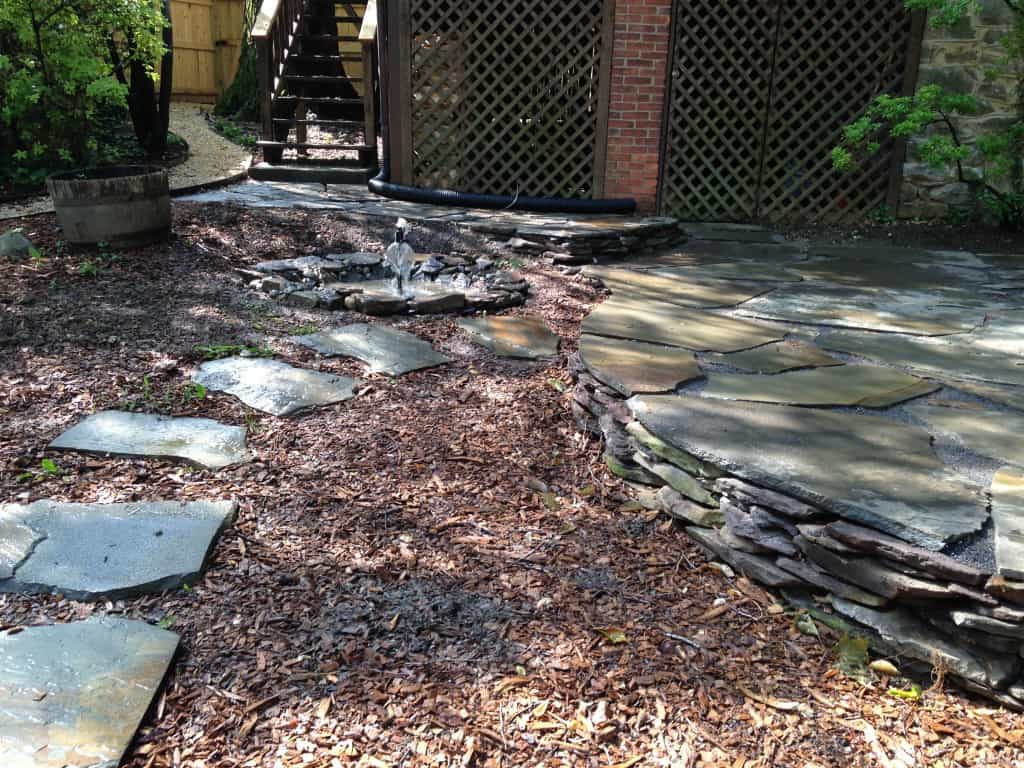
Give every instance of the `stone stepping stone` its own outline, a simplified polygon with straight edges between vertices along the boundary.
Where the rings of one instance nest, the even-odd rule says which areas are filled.
[[[769,294],[753,299],[739,308],[738,313],[744,316],[817,325],[862,329],[881,332],[936,336],[968,332],[981,325],[985,318],[984,310],[935,305],[938,297],[932,291],[903,291],[821,285],[801,284],[780,287]]]
[[[817,342],[827,350],[856,355],[941,378],[972,379],[993,383],[1024,386],[1024,360],[998,354],[979,352],[971,346],[972,335],[960,335],[937,339],[925,339],[895,334],[844,332],[832,332]]]
[[[3,693],[3,704],[0,708],[0,764],[8,768],[112,768],[119,764],[158,689],[180,642],[176,634],[139,621],[108,617],[94,617],[77,623],[27,627],[18,633],[0,634],[0,689]]]
[[[557,354],[561,338],[553,333],[545,323],[536,317],[524,316],[489,316],[480,318],[465,318],[458,321],[459,327],[468,333],[474,342],[503,357],[533,359],[552,357]]]
[[[338,403],[353,398],[359,381],[348,377],[297,368],[279,361],[262,358],[235,357],[205,362],[193,377],[194,381],[214,391],[221,391],[233,395],[250,407],[278,416],[287,416],[308,408]]]
[[[757,485],[789,494],[851,521],[861,523],[934,551],[978,531],[989,518],[982,490],[959,480],[933,453],[928,432],[881,418],[844,412],[668,395],[647,395],[630,398],[627,405],[648,431],[675,447]]]
[[[785,243],[785,236],[756,225],[721,223],[685,222],[682,225],[688,235],[693,238],[703,240],[722,241],[735,241],[747,243]]]
[[[704,397],[792,405],[815,406],[858,406],[872,408],[883,408],[936,391],[940,386],[892,368],[866,365],[843,366],[792,371],[775,375],[727,374],[709,374],[707,385],[702,393]]]
[[[218,469],[250,460],[251,456],[245,445],[246,428],[226,425],[209,419],[186,417],[179,418],[121,411],[103,411],[91,415],[62,434],[50,444],[49,448],[104,454],[178,459],[209,469]]]
[[[955,436],[964,447],[976,454],[1006,463],[1024,467],[1024,416],[1013,413],[980,410],[974,403],[965,404],[955,401],[945,401],[950,405],[914,405],[909,411],[921,419],[934,431]]]
[[[842,366],[842,362],[820,350],[814,345],[803,342],[786,340],[748,350],[726,354],[714,354],[707,357],[708,362],[726,365],[740,370],[754,373],[773,374],[795,369],[834,366]]]
[[[1017,581],[1024,581],[1024,471],[1016,468],[1004,467],[995,474],[990,489],[992,501],[992,515],[995,531],[995,550],[996,570],[1000,576]]]
[[[180,502],[170,501],[106,504],[70,504],[46,500],[26,505],[9,504],[0,506],[0,592],[58,592],[73,600],[115,599],[176,588],[197,579],[219,533],[233,518],[237,506],[231,502]]]
[[[685,308],[665,302],[644,301],[614,296],[598,306],[583,322],[582,331],[589,334],[634,340],[701,351],[732,352],[782,340],[786,332],[749,321]]]
[[[700,308],[715,308],[735,306],[771,290],[771,286],[703,279],[693,270],[664,269],[641,270],[599,266],[592,266],[584,268],[584,274],[601,281],[603,285],[617,295],[624,294],[635,300],[646,300],[663,301],[682,306]]]
[[[594,377],[627,397],[640,393],[656,393],[672,391],[682,383],[699,378],[703,375],[694,354],[686,350],[634,341],[583,334],[580,339],[580,357],[583,364]]]
[[[382,373],[397,376],[413,371],[437,366],[450,362],[449,358],[433,349],[429,343],[411,334],[385,325],[354,324],[324,330],[316,334],[294,337],[291,341],[311,348],[323,355],[355,357],[365,363],[371,372]]]

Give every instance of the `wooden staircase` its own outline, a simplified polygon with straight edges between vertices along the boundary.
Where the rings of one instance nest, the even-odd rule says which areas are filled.
[[[258,142],[265,161],[250,169],[250,177],[265,180],[334,183],[363,183],[378,173],[376,66],[376,0],[350,3],[331,0],[264,0],[252,34],[257,51],[261,94],[262,140]]]

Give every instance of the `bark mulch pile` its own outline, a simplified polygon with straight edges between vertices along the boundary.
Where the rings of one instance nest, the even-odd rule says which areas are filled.
[[[51,216],[20,221],[43,257],[21,265],[4,264],[0,292],[0,483],[3,501],[49,498],[71,501],[236,498],[239,520],[223,535],[204,579],[175,593],[96,605],[47,597],[0,596],[0,627],[7,629],[104,613],[141,618],[181,633],[183,650],[126,761],[128,766],[556,766],[1013,766],[1024,760],[1024,719],[951,689],[938,677],[916,701],[890,694],[908,681],[880,676],[864,685],[836,670],[838,634],[794,616],[762,589],[706,561],[676,525],[638,507],[630,490],[604,470],[598,446],[580,434],[571,420],[565,356],[575,348],[580,320],[599,297],[579,279],[538,264],[521,265],[535,292],[524,311],[542,316],[565,340],[561,358],[538,365],[499,359],[471,345],[449,316],[394,321],[431,342],[456,362],[402,377],[366,376],[353,360],[322,360],[285,337],[354,318],[282,308],[246,288],[232,268],[311,252],[380,249],[391,237],[384,225],[304,212],[256,211],[177,204],[174,241],[162,246],[120,254],[63,250]],[[93,410],[113,407],[208,417],[249,427],[254,462],[216,473],[159,461],[47,453],[46,442]],[[266,348],[293,364],[362,377],[367,384],[355,400],[293,419],[271,418],[224,396],[188,387],[189,370],[232,345]],[[453,231],[417,231],[417,249],[482,254],[489,246]]]

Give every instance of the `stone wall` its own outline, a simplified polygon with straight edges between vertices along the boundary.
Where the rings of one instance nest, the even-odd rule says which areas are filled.
[[[999,41],[1010,28],[1013,15],[1002,0],[981,0],[980,7],[953,29],[940,29],[928,24],[923,42],[918,85],[939,84],[957,91],[975,94],[981,107],[979,114],[958,120],[958,128],[963,140],[973,143],[978,135],[1005,124],[1015,116],[1016,84],[1012,77],[986,79],[986,71],[999,61],[1003,53]],[[922,163],[913,144],[909,147],[902,188],[900,215],[904,217],[934,218],[945,216],[953,211],[966,211],[972,207],[972,190],[966,185],[958,182],[954,171],[937,171]],[[978,171],[982,170],[978,159],[965,167]]]
[[[635,485],[641,505],[681,521],[690,537],[713,558],[764,585],[781,590],[794,607],[830,606],[832,614],[821,618],[851,634],[867,637],[877,652],[902,658],[901,667],[925,678],[928,666],[939,665],[961,687],[984,695],[1018,712],[1024,709],[1024,583],[993,574],[993,568],[966,558],[956,559],[843,519],[806,498],[797,498],[730,475],[726,468],[706,462],[647,428],[656,429],[645,416],[644,397],[624,400],[622,393],[597,377],[600,372],[577,354],[569,359],[575,382],[571,409],[578,427],[603,441],[608,470]]]

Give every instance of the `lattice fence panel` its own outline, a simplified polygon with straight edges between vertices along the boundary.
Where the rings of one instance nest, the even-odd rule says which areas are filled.
[[[885,205],[894,160],[892,143],[855,173],[841,174],[831,169],[830,151],[839,141],[842,127],[858,115],[878,92],[901,93],[906,67],[912,20],[901,0],[859,0],[853,4],[831,0],[790,0],[785,2],[781,19],[770,115],[766,136],[765,157],[758,216],[770,221],[810,219],[833,222],[862,216]]]
[[[905,76],[912,21],[901,0],[860,0],[854,3],[838,3],[833,0],[753,0],[724,4],[709,0],[676,0],[673,64],[667,114],[665,158],[662,179],[662,210],[682,218],[716,221],[840,220],[865,214],[885,203],[894,156],[891,144],[854,174],[838,174],[831,169],[830,150],[840,139],[840,129],[882,91],[901,92]]]
[[[614,0],[516,0],[412,0],[410,7],[411,35],[411,119],[414,185],[483,193],[592,198],[597,167],[597,142],[604,139],[600,108],[602,60],[612,54],[605,43],[606,5]]]
[[[668,108],[661,205],[666,212],[684,219],[711,221],[749,220],[755,218],[757,195],[777,22],[777,7],[774,3],[745,1],[724,3],[713,0],[675,0],[675,35]]]

